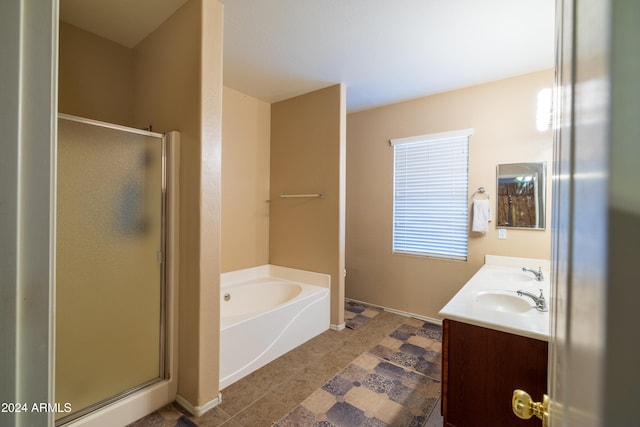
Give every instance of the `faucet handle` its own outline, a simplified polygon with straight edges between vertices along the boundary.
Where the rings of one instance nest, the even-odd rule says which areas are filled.
[[[546,312],[549,310],[545,299],[543,293],[543,289],[540,289],[540,296],[538,297],[538,301],[536,305],[536,306],[539,311]]]

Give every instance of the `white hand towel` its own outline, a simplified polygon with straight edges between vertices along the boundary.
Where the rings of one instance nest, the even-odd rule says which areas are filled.
[[[483,199],[481,200],[474,200],[473,207],[472,230],[474,232],[479,232],[484,233],[488,231],[488,222],[491,221],[491,212],[490,203],[488,199]]]

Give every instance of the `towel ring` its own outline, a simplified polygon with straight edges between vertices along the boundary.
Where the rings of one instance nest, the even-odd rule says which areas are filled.
[[[486,199],[490,199],[490,195],[489,194],[484,187],[480,187],[472,194],[472,198],[476,199],[475,198],[475,195],[478,194],[482,195],[486,195]]]

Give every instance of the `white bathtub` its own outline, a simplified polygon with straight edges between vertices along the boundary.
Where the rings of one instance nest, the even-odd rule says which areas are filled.
[[[220,390],[254,371],[317,335],[328,329],[330,321],[330,279],[329,275],[269,265],[221,274]]]

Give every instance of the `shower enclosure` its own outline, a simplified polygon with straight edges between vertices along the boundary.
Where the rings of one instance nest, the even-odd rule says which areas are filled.
[[[165,244],[166,143],[163,135],[64,115],[60,115],[58,126],[56,289],[56,343],[55,400],[67,406],[57,416],[56,424],[63,424],[165,378],[166,331]]]

